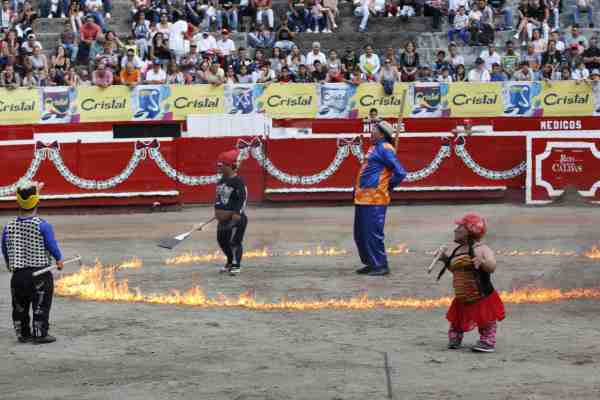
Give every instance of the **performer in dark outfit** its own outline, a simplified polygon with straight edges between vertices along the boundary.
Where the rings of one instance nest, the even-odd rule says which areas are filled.
[[[240,273],[240,266],[243,254],[243,247],[242,243],[247,225],[248,220],[245,213],[247,198],[247,189],[243,179],[237,175],[239,150],[232,150],[219,155],[217,164],[219,172],[223,175],[216,188],[215,215],[218,221],[217,238],[220,247],[227,258],[226,264],[220,271],[224,273],[228,273],[233,276]]]
[[[39,201],[39,193],[44,185],[34,182],[27,182],[19,185],[16,196],[20,209],[20,215],[5,226],[2,235],[2,252],[8,269],[13,272],[11,280],[12,306],[12,318],[17,337],[20,342],[31,342],[38,344],[55,342],[56,338],[48,334],[49,324],[49,315],[52,302],[54,285],[52,272],[46,272],[36,277],[32,275],[34,271],[50,266],[53,257],[59,269],[63,268],[61,252],[54,237],[53,228],[49,223],[37,216],[37,208]],[[29,309],[33,308],[33,336],[30,324]]]
[[[497,322],[505,319],[505,312],[503,303],[491,282],[491,274],[496,270],[496,261],[493,251],[481,241],[487,230],[486,222],[481,216],[475,213],[469,213],[456,221],[457,227],[454,232],[454,241],[460,245],[450,253],[444,251],[440,259],[446,264],[439,275],[438,280],[448,268],[452,273],[455,296],[446,316],[450,324],[448,349],[460,349],[464,333],[478,327],[480,335],[480,340],[471,350],[478,352],[495,352]]]
[[[389,274],[389,270],[384,242],[384,230],[386,211],[391,199],[390,192],[406,177],[406,172],[398,160],[392,136],[393,128],[389,123],[384,121],[376,124],[371,134],[372,146],[368,151],[357,178],[354,195],[355,208],[354,237],[359,253],[361,261],[365,266],[355,272],[362,274],[366,274],[374,276]]]

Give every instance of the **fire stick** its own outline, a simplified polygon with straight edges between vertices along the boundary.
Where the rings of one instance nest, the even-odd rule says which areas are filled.
[[[35,277],[47,272],[52,271],[58,268],[55,264],[54,266],[50,266],[34,272],[32,275]],[[77,256],[73,258],[65,261],[64,260],[63,265],[75,262],[79,262],[80,266],[81,264],[81,256]]]

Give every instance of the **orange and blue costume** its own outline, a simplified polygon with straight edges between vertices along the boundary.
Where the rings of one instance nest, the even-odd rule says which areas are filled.
[[[391,199],[390,192],[406,177],[406,172],[398,160],[394,146],[385,140],[381,139],[374,144],[368,151],[357,178],[354,195],[355,210],[354,237],[362,263],[372,271],[389,271],[384,242],[384,230],[386,211]]]

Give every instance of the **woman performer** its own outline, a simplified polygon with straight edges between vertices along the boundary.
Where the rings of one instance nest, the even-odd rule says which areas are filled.
[[[373,276],[389,275],[389,270],[384,243],[384,228],[386,211],[391,199],[390,192],[406,177],[406,172],[398,160],[392,136],[394,129],[389,123],[383,121],[376,124],[371,133],[372,146],[368,151],[357,178],[354,196],[355,208],[354,237],[359,253],[361,261],[365,266],[355,272],[359,274],[367,274]]]
[[[446,316],[450,324],[448,335],[449,339],[448,349],[457,349],[461,347],[464,332],[470,331],[477,325],[481,338],[471,350],[478,352],[495,352],[497,322],[505,318],[504,306],[491,281],[491,274],[496,270],[496,261],[493,251],[481,241],[486,232],[487,228],[485,219],[476,213],[468,213],[456,222],[457,226],[454,232],[454,241],[459,244],[449,255],[445,250],[440,259],[446,264],[438,276],[438,281],[447,268],[453,273],[453,284],[455,292],[455,296]]]

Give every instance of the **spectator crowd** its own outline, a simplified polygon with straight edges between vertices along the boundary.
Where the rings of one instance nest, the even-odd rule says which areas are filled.
[[[130,31],[122,37],[109,29],[113,4],[110,0],[41,0],[36,8],[29,0],[2,0],[0,15],[0,84],[3,88],[93,85],[104,88],[117,84],[133,87],[139,84],[211,84],[291,82],[344,82],[348,83],[379,82],[389,94],[395,82],[481,82],[515,80],[584,80],[600,78],[600,50],[597,37],[587,38],[579,31],[582,24],[594,28],[592,0],[576,0],[571,6],[558,0],[521,0],[515,11],[502,0],[354,0],[353,5],[359,31],[364,32],[373,18],[397,18],[400,25],[417,16],[430,16],[435,31],[447,26],[448,47],[438,50],[433,63],[426,62],[414,41],[408,41],[400,48],[375,49],[369,44],[362,48],[322,49],[320,41],[314,41],[309,52],[302,52],[296,42],[297,35],[303,32],[329,34],[338,30],[339,15],[338,0],[289,0],[284,15],[277,15],[271,0],[132,0]],[[34,22],[38,18],[62,19],[64,26],[57,47],[44,49],[34,29]],[[242,29],[244,18],[252,22],[246,37],[247,47],[238,47],[231,36]],[[567,29],[561,28],[560,13],[566,7],[572,7],[573,21]],[[496,45],[498,31],[511,31],[511,40]],[[481,50],[473,57],[473,46]]]

